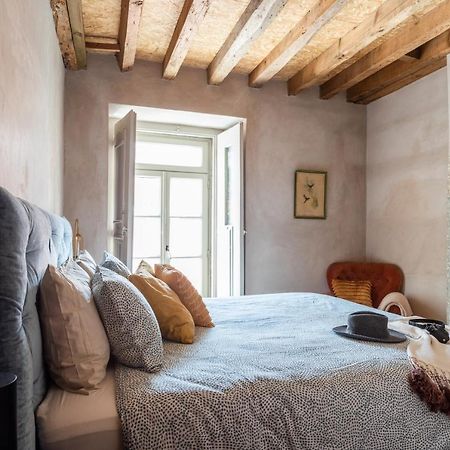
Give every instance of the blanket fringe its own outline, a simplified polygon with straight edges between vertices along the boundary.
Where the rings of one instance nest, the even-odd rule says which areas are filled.
[[[428,375],[426,371],[421,368],[414,367],[408,375],[408,382],[414,392],[418,395],[420,399],[426,403],[431,411],[436,412],[442,412],[450,416],[450,390],[448,386],[436,383],[433,378]]]

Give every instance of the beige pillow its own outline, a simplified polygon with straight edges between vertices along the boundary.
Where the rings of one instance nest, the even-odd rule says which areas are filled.
[[[332,285],[332,290],[335,296],[344,299],[360,304],[367,306],[372,307],[371,290],[372,285],[371,282],[366,280],[362,281],[351,281],[336,279],[332,279],[331,283]]]
[[[48,266],[40,287],[40,315],[44,346],[44,355],[50,373],[53,379],[58,386],[68,391],[85,394],[89,394],[89,390],[96,389],[105,376],[110,353],[109,343],[91,293],[89,275],[74,262],[70,261],[66,266],[59,268]]]
[[[129,276],[129,281],[135,285],[144,296],[149,303],[154,312],[160,327],[162,336],[166,339],[187,344],[193,343],[195,334],[195,327],[194,322],[189,312],[183,305],[177,295],[161,280],[149,274],[145,276],[134,274]]]
[[[97,265],[94,259],[91,255],[87,250],[81,250],[76,260],[77,264],[89,275],[90,279],[92,279],[95,273]]]
[[[149,274],[155,276],[153,266],[146,261],[145,260],[141,260],[138,267],[135,272],[135,274],[141,275],[145,276]]]
[[[178,296],[180,300],[190,313],[192,315],[195,325],[205,327],[214,327],[214,326],[209,313],[203,301],[201,296],[186,276],[180,271],[169,265],[163,265],[155,264],[155,275],[169,286]]]

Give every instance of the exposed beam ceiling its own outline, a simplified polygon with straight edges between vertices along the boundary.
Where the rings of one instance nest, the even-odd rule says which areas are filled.
[[[287,0],[251,0],[249,4],[229,35],[227,39],[211,63],[208,68],[208,83],[216,85],[220,84],[229,74],[246,54],[251,45],[263,32],[270,24],[287,2]]]
[[[176,76],[187,54],[193,37],[196,33],[208,10],[210,5],[210,0],[185,0],[181,13],[179,17],[168,48],[163,63],[163,77],[167,79],[174,79]]]
[[[446,62],[446,55],[450,53],[450,31],[447,31],[420,47],[421,55],[419,60],[403,61],[396,61],[353,87],[347,91],[347,100],[356,103],[367,104],[392,92],[440,68],[445,66]]]
[[[413,20],[398,33],[349,67],[341,72],[321,86],[320,96],[324,99],[330,98],[338,93],[351,87],[402,57],[404,55],[437,36],[450,28],[450,0],[446,0],[419,20]]]
[[[342,8],[347,2],[347,0],[321,0],[315,4],[293,29],[289,31],[283,39],[257,67],[253,70],[249,76],[249,85],[253,87],[259,87],[271,79],[298,53],[308,44],[311,40]]]
[[[337,41],[288,81],[288,93],[295,96],[302,90],[326,81],[336,74],[339,70],[343,70],[353,63],[356,59],[365,55],[375,47],[383,36],[393,31],[412,16],[423,14],[442,1],[420,0],[388,0],[351,31]]]
[[[121,0],[121,10],[118,41],[119,43],[120,50],[117,54],[117,58],[119,66],[122,71],[128,71],[132,69],[134,65],[138,39],[138,34],[142,13],[144,0]]]
[[[248,85],[258,88],[273,79],[288,82],[288,93],[292,95],[310,87],[320,85],[320,97],[326,99],[346,89],[348,101],[366,104],[444,66],[449,47],[447,34],[450,30],[450,0],[172,0],[168,1],[122,0],[108,0],[108,8],[102,8],[98,0],[49,0],[52,10],[63,61],[67,69],[75,70],[86,67],[86,52],[116,55],[121,71],[131,70],[137,58],[162,63],[163,78],[174,79],[183,65],[207,70],[208,84],[220,84],[232,72],[248,75]]]

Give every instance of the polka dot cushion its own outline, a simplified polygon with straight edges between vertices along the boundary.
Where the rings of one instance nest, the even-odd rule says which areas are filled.
[[[138,290],[124,277],[102,267],[98,267],[92,282],[92,289],[95,301],[108,336],[113,356],[121,363],[127,366],[141,369],[151,372],[159,370],[163,361],[163,347],[161,333],[155,316],[149,304]]]

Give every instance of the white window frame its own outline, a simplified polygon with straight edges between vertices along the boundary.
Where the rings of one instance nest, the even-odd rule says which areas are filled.
[[[202,166],[197,166],[165,165],[141,163],[136,163],[136,168],[139,169],[156,170],[174,172],[209,173],[210,166],[211,144],[210,140],[203,138],[187,136],[156,134],[156,133],[137,131],[136,142],[144,141],[160,143],[174,143],[180,145],[192,145],[202,147]]]

